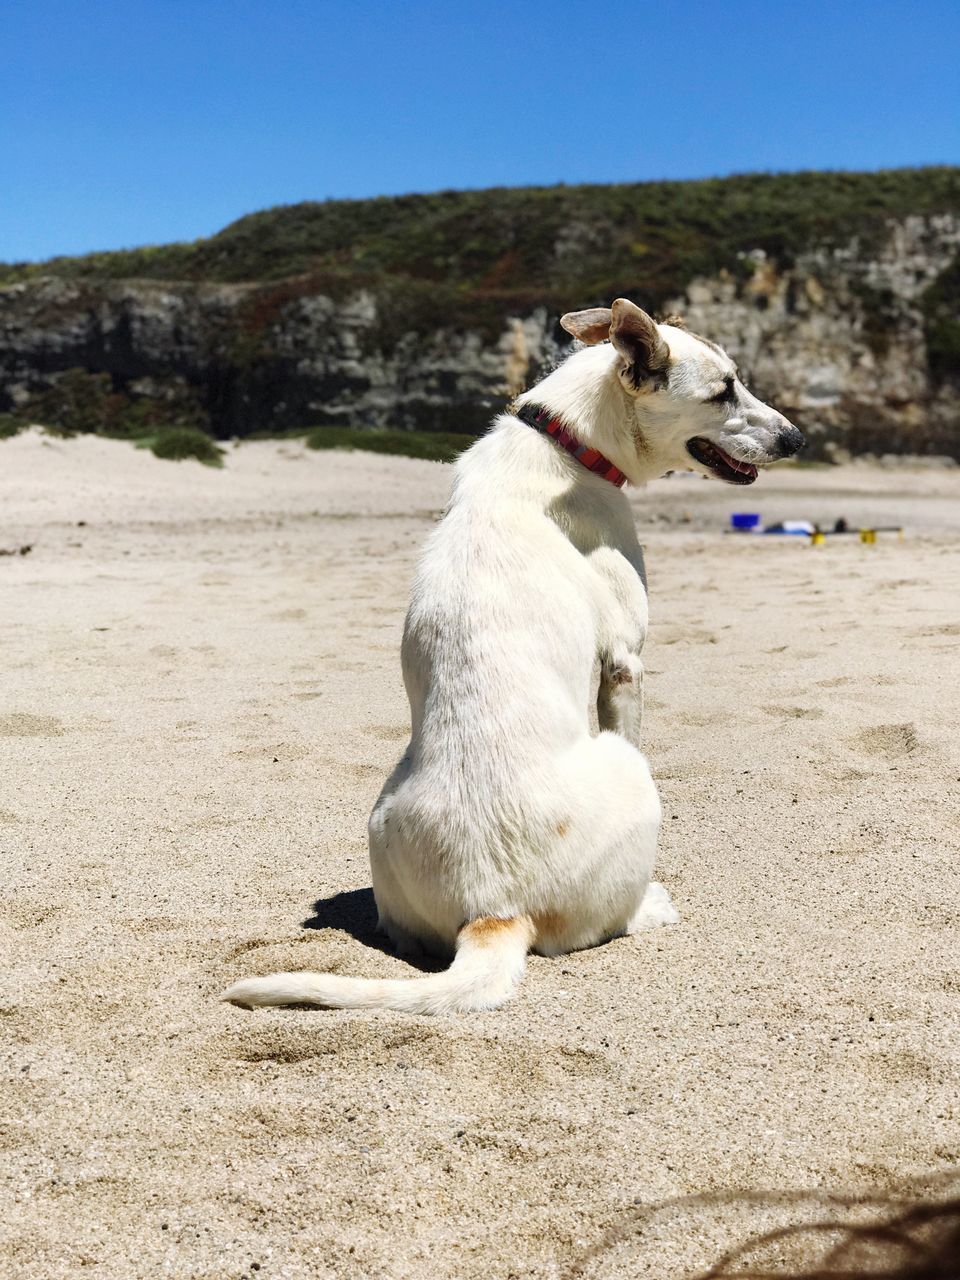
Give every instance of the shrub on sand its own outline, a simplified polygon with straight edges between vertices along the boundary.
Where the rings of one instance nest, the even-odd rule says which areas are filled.
[[[15,415],[7,413],[0,413],[0,439],[10,438],[16,435],[22,430],[26,428],[28,424],[27,420],[20,418]]]
[[[322,426],[314,429],[307,437],[306,444],[312,449],[354,449],[448,462],[452,461],[475,441],[475,436],[456,433],[390,429],[367,429],[333,426]]]
[[[172,460],[180,460],[194,458],[207,465],[221,466],[224,452],[211,437],[198,429],[182,426],[172,426],[141,440],[139,445],[150,448],[157,458]]]

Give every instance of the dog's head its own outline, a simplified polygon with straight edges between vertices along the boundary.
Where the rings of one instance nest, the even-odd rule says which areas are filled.
[[[757,478],[757,468],[794,454],[805,444],[802,434],[777,411],[754,397],[741,382],[734,361],[717,345],[671,323],[659,324],[630,301],[620,298],[609,309],[599,308],[565,314],[561,319],[562,328],[588,346],[608,340],[617,353],[616,376],[633,403],[635,424],[632,429],[639,458],[655,473],[690,468],[691,460],[698,470],[732,484],[747,485]]]

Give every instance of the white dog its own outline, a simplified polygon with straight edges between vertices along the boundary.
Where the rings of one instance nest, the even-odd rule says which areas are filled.
[[[494,1008],[513,995],[531,948],[550,956],[679,919],[664,888],[651,880],[660,818],[658,795],[639,745],[642,707],[641,651],[648,622],[642,555],[622,483],[638,484],[690,465],[734,484],[750,484],[760,466],[797,452],[804,437],[777,412],[748,393],[724,350],[671,323],[658,324],[630,302],[619,298],[610,308],[567,314],[560,323],[584,344],[532,390],[457,462],[447,513],[429,539],[417,571],[401,649],[412,720],[411,741],[377,801],[369,822],[371,870],[380,926],[402,952],[454,953],[449,969],[425,976],[385,981],[306,973],[279,974],[237,982],[223,997],[246,1006],[308,1003],[327,1007],[380,1008],[435,1014]],[[588,713],[591,679],[599,658],[599,736],[591,736]]]

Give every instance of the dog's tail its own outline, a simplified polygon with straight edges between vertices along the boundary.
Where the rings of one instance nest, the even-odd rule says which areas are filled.
[[[420,1014],[447,1014],[496,1008],[512,997],[524,972],[526,955],[534,940],[536,930],[528,915],[509,918],[481,917],[463,926],[457,936],[455,957],[450,967],[443,972],[413,979],[382,980],[303,972],[278,974],[236,982],[223,993],[222,999],[247,1007],[299,1004],[309,1004],[332,1008],[380,1008]]]

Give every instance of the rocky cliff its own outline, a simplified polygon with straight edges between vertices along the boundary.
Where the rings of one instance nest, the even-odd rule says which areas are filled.
[[[462,264],[427,261],[356,266],[358,235],[354,233],[351,270],[330,267],[337,243],[296,264],[306,269],[268,281],[203,280],[193,258],[165,259],[162,274],[191,271],[195,278],[128,278],[110,255],[5,271],[9,283],[0,288],[0,412],[59,421],[68,428],[134,433],[142,422],[185,421],[208,425],[220,437],[333,423],[475,431],[566,349],[556,314],[625,293],[646,306],[684,314],[690,327],[724,344],[758,394],[782,408],[809,435],[813,457],[838,451],[960,454],[960,206],[951,209],[955,182],[944,197],[917,213],[882,208],[859,230],[848,218],[788,242],[760,226],[729,227],[716,258],[690,251],[671,275],[646,264],[652,248],[602,210],[593,218],[583,205],[550,223],[550,244],[537,240],[544,288],[535,288],[536,262],[525,263],[507,227],[467,279]],[[380,210],[380,235],[390,227],[390,210]],[[498,193],[490,192],[488,209],[496,212]],[[650,214],[639,232],[657,225]]]

